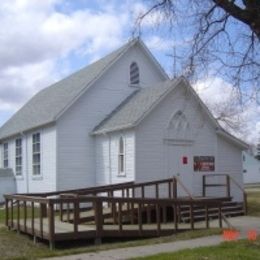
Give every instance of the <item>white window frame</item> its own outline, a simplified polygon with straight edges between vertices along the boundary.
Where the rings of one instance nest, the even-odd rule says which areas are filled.
[[[37,132],[32,134],[32,175],[33,177],[37,177],[42,176],[42,171],[41,166],[42,168],[41,159],[42,155],[41,150],[41,132]],[[39,140],[34,141],[34,136],[37,136],[35,135],[39,135]],[[39,156],[39,158],[38,162],[35,162],[34,158],[37,156]],[[40,169],[39,170],[37,173],[35,171],[36,167]],[[34,147],[37,147],[37,144],[39,148],[35,149],[37,150],[35,151]]]
[[[8,142],[4,142],[6,143],[3,143],[3,168],[8,168],[9,166],[9,147]]]
[[[125,139],[121,136],[120,135],[118,146],[118,176],[126,176],[125,161]],[[121,146],[121,142],[123,142],[122,144]]]
[[[15,173],[17,177],[21,177],[22,176],[23,168],[23,142],[22,138],[17,138],[15,141]],[[20,164],[16,162],[20,159]],[[18,146],[17,142],[20,141],[20,143]]]

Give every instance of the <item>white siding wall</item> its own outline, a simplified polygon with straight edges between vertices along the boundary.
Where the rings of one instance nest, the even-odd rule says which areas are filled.
[[[230,174],[230,176],[236,180],[242,188],[244,187],[243,180],[242,169],[243,171],[242,162],[242,154],[241,150],[224,139],[220,137],[218,137],[218,164],[219,172],[222,173]],[[237,201],[241,201],[243,200],[243,196],[242,192],[231,182],[231,196]]]
[[[241,156],[239,157],[240,150],[232,145],[224,145],[223,142],[218,141],[214,127],[209,120],[207,115],[203,112],[200,105],[191,95],[186,92],[184,87],[180,86],[176,91],[172,93],[153,111],[150,114],[138,127],[136,133],[136,181],[145,181],[171,177],[172,175],[176,173],[177,169],[172,172],[171,166],[171,160],[175,160],[174,153],[170,159],[169,154],[169,148],[167,143],[164,139],[166,135],[165,130],[173,114],[181,109],[186,116],[191,128],[193,141],[191,145],[187,146],[178,146],[177,149],[183,149],[183,156],[188,156],[188,165],[183,165],[180,159],[179,163],[182,170],[186,175],[182,180],[188,185],[188,179],[192,181],[191,190],[190,190],[193,195],[201,196],[202,192],[202,174],[210,174],[210,172],[193,172],[193,156],[215,156],[215,173],[229,172],[240,181],[241,173]],[[219,195],[219,191],[216,192],[211,195]],[[235,160],[234,163],[226,162],[230,160]],[[223,195],[226,195],[222,189]]]
[[[3,168],[3,146],[4,145],[0,144],[0,168]]]
[[[33,132],[22,136],[22,176],[16,176],[17,193],[32,192],[43,192],[52,191],[56,190],[56,130],[55,125],[51,127],[46,127]],[[36,132],[41,132],[41,167],[42,175],[36,177],[32,175],[32,134]],[[9,164],[9,168],[12,168],[15,174],[15,138],[13,138],[8,140]]]
[[[57,168],[58,176],[58,189],[78,188],[83,187],[92,186],[96,184],[95,169],[95,145],[94,138],[89,135],[93,128],[116,108],[126,97],[132,93],[135,89],[129,86],[129,67],[132,61],[137,61],[140,71],[141,84],[144,88],[162,80],[162,76],[157,69],[137,47],[131,49],[116,63],[82,96],[77,101],[57,122],[58,160]]]
[[[110,134],[105,136],[96,136],[96,181],[97,185],[101,185],[118,183],[131,181],[135,180],[135,145],[135,137],[133,131],[122,131],[124,132]],[[125,176],[119,176],[118,162],[119,140],[122,135],[124,141],[125,147]]]

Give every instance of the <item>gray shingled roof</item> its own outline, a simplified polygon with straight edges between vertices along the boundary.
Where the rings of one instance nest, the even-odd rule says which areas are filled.
[[[138,40],[133,40],[122,46],[122,47],[101,59],[66,78],[42,90],[31,99],[0,128],[0,140],[13,135],[44,125],[54,122],[59,114],[63,112],[65,108],[69,105],[83,92],[90,86],[93,81],[97,78],[122,54]]]
[[[115,131],[132,127],[136,126],[140,122],[160,101],[163,98],[173,89],[180,83],[180,79],[175,81],[168,80],[160,83],[154,86],[141,89],[135,92],[122,103],[102,122],[93,130],[93,134],[100,134]]]

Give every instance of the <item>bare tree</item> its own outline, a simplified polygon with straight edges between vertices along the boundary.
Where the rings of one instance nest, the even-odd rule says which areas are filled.
[[[144,20],[155,14],[163,18],[157,24],[160,29],[165,31],[167,26],[168,34],[172,36],[173,42],[183,36],[183,43],[181,47],[176,46],[178,53],[178,57],[181,57],[179,67],[179,74],[184,74],[192,79],[198,79],[210,74],[215,76],[219,75],[234,86],[234,90],[239,93],[240,102],[243,103],[256,98],[260,83],[260,55],[259,51],[260,43],[260,1],[258,0],[185,0],[152,0],[144,2],[149,4],[147,11],[139,15],[136,24],[137,33],[142,32],[142,24]]]

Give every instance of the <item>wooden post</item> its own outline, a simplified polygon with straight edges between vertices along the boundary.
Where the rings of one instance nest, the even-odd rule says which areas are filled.
[[[178,229],[178,212],[177,205],[175,202],[173,209],[174,224],[175,230],[176,232]]]
[[[63,204],[62,199],[61,197],[60,206],[60,220],[62,223],[63,219]]]
[[[139,201],[138,206],[138,220],[139,234],[140,236],[142,233],[142,205]]]
[[[222,228],[222,209],[221,205],[219,205],[218,210],[219,225],[220,228]]]
[[[134,224],[134,202],[131,202],[131,224]]]
[[[127,211],[131,210],[130,209],[130,203],[128,200],[127,205]],[[129,198],[129,188],[127,188],[126,191],[127,195],[126,193],[127,198]]]
[[[176,199],[177,197],[177,180],[174,176],[173,178],[173,198]]]
[[[144,185],[142,185],[141,188],[141,197],[144,198],[145,196],[145,192]]]
[[[181,221],[181,208],[180,204],[178,204],[177,209],[178,223],[182,222]]]
[[[119,232],[122,232],[122,203],[120,202],[118,202],[118,218]]]
[[[11,200],[11,228],[15,227],[14,226],[14,220],[13,222],[14,218],[13,209],[13,203],[14,205],[13,200],[12,198]]]
[[[40,205],[40,224],[39,222],[40,226],[40,235],[42,239],[43,237],[43,213],[41,209],[42,209],[42,202]]]
[[[23,202],[24,216],[24,231],[27,232],[27,206],[26,201]]]
[[[160,236],[161,231],[161,227],[160,212],[160,207],[158,203],[156,205],[156,216],[157,230],[157,235]]]
[[[248,208],[247,199],[247,195],[245,191],[243,194],[244,199],[243,203],[244,213],[246,216],[248,213]]]
[[[209,226],[209,217],[208,213],[209,215],[208,208],[208,204],[206,204],[205,207],[205,215],[206,227],[208,230]]]
[[[194,230],[194,216],[193,207],[193,203],[191,203],[190,206],[190,219],[191,229]]]
[[[205,197],[206,197],[206,177],[204,174],[202,177],[202,196]]]
[[[54,213],[54,209],[53,204],[51,200],[49,200],[48,207],[47,216],[48,214],[48,229],[49,235],[48,233],[49,239],[49,245],[51,250],[54,249],[55,245],[55,238],[54,240],[55,234],[55,228]],[[46,207],[46,204],[45,205]]]
[[[21,201],[17,200],[17,231],[20,232],[20,202]]]
[[[103,216],[102,203],[100,199],[98,198],[97,198],[94,203],[95,222],[96,228],[96,241],[102,242],[101,241],[103,229]],[[112,203],[114,204],[114,200]]]
[[[226,193],[227,197],[231,197],[230,186],[230,176],[228,175],[226,175],[226,190],[227,188]]]
[[[172,192],[171,187],[172,189],[171,181],[169,181],[168,184],[168,197],[171,198],[172,196]]]
[[[32,200],[31,205],[31,222],[32,234],[34,237],[35,232],[34,227],[34,203]]]
[[[74,232],[77,237],[78,230],[79,218],[80,213],[79,210],[79,198],[77,198],[79,197],[75,198],[74,205]]]
[[[6,197],[5,202],[5,224],[8,228],[9,230],[9,207],[8,203],[9,205],[9,201]]]
[[[160,198],[159,197],[159,190],[158,183],[156,183],[155,186],[155,194],[156,192],[155,196],[156,194],[156,199]]]
[[[112,214],[113,220],[113,224],[116,224],[117,223],[116,214],[116,202],[114,201],[112,202],[111,203]]]

